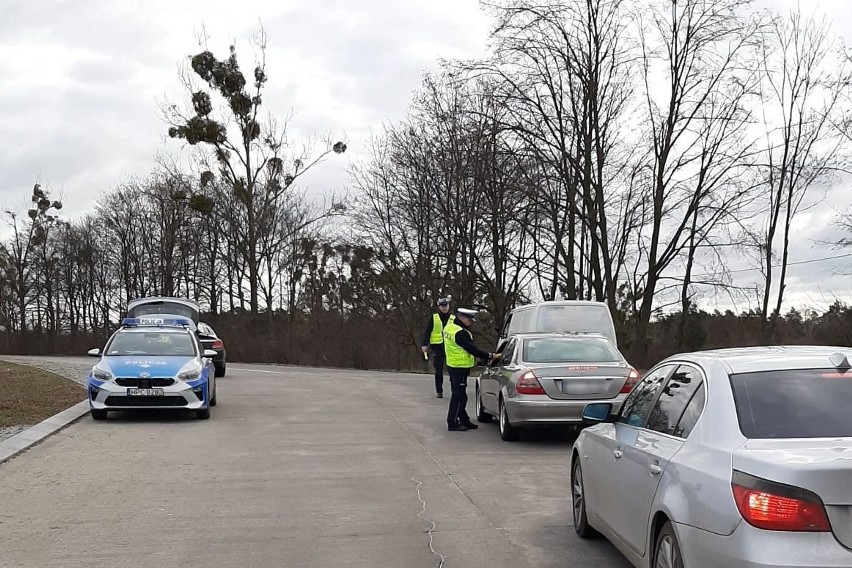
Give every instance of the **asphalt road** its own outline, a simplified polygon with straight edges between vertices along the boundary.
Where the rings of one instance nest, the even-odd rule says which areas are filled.
[[[0,467],[0,567],[302,567],[438,567],[480,568],[509,567],[628,567],[627,563],[606,540],[581,541],[571,527],[568,456],[573,439],[570,434],[539,433],[514,443],[502,442],[494,423],[469,432],[447,432],[445,421],[448,398],[434,399],[431,376],[424,375],[229,364],[227,377],[219,380],[219,403],[208,422],[177,414],[111,415],[107,422],[94,422],[89,416]]]

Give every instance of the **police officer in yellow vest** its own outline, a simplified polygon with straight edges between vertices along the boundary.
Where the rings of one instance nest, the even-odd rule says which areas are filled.
[[[427,321],[422,340],[422,352],[427,355],[431,349],[434,369],[435,386],[437,398],[443,398],[443,372],[445,357],[443,341],[443,330],[447,323],[453,320],[453,316],[449,312],[450,308],[449,303],[449,298],[440,298],[437,302],[438,312],[434,313]]]
[[[471,369],[475,366],[477,358],[491,361],[499,359],[500,355],[483,351],[477,348],[473,342],[473,336],[469,329],[478,311],[464,308],[458,308],[456,314],[455,321],[449,322],[444,328],[444,345],[451,386],[451,396],[447,419],[448,431],[462,431],[479,428],[470,419],[466,411],[466,406],[468,398],[466,390],[468,377]]]

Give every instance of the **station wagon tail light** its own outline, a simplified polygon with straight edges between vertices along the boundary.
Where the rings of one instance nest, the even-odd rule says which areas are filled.
[[[637,370],[632,367],[627,378],[620,392],[623,394],[630,393],[635,385],[639,382],[640,376]]]
[[[224,342],[220,339],[216,339],[218,340],[214,340],[211,346],[212,349],[222,349],[224,346]]]
[[[533,371],[526,371],[518,380],[516,386],[516,390],[519,394],[534,395],[543,395],[547,393],[544,390]]]
[[[737,507],[744,520],[756,528],[768,530],[804,532],[829,532],[831,528],[824,506],[818,495],[807,490],[758,478],[735,470],[732,479],[732,490]]]

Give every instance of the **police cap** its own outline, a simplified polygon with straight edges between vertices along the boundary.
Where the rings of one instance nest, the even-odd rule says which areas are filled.
[[[478,314],[477,310],[466,308],[458,308],[456,313],[460,316],[464,316],[472,320],[475,319]]]

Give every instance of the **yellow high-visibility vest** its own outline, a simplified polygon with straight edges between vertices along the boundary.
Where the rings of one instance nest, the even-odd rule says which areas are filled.
[[[469,335],[472,341],[473,337],[470,331],[460,326],[454,321],[449,321],[443,332],[445,353],[447,366],[454,368],[471,368],[475,366],[475,357],[457,344],[455,340],[455,336],[459,331],[463,331]]]
[[[433,316],[433,325],[432,330],[430,336],[430,344],[443,344],[443,324],[438,313],[434,313]],[[448,320],[448,324],[454,321],[454,316],[450,315]]]

